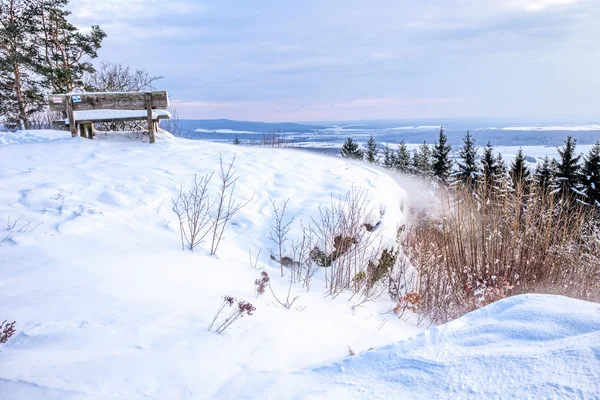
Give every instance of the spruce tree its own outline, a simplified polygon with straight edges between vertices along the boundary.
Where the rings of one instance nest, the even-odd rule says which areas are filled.
[[[400,172],[407,173],[411,171],[411,166],[410,168],[411,160],[411,156],[409,152],[405,142],[401,141],[398,147],[398,151],[396,157],[396,161],[395,168]]]
[[[474,186],[476,184],[479,172],[477,157],[477,148],[475,145],[475,140],[471,135],[468,130],[463,140],[463,145],[459,152],[459,156],[462,161],[458,161],[458,170],[455,177],[462,182],[470,186]]]
[[[35,34],[37,30],[34,16],[35,10],[31,1],[25,0],[0,0],[0,115],[4,117],[6,125],[10,128],[17,128],[30,129],[30,115],[41,109],[44,101],[41,88],[35,76],[35,72],[37,68],[38,53],[36,45]]]
[[[600,142],[596,142],[584,160],[583,171],[584,186],[588,199],[587,199],[590,204],[600,207]]]
[[[432,168],[432,153],[431,148],[425,140],[414,153],[414,159],[413,164],[418,174],[429,177],[432,176],[433,171]]]
[[[387,168],[392,168],[395,166],[396,162],[396,157],[393,150],[387,144],[384,146],[383,155],[383,165]]]
[[[377,146],[373,136],[371,135],[366,145],[365,160],[370,163],[375,163],[378,151],[377,150]]]
[[[452,168],[452,160],[450,159],[451,147],[447,141],[447,137],[444,131],[443,126],[440,129],[438,141],[434,145],[432,154],[433,162],[432,168],[433,170],[433,175],[439,180],[444,183],[448,181]]]
[[[55,93],[63,93],[70,92],[77,88],[86,88],[82,77],[87,73],[93,73],[95,70],[90,60],[97,57],[97,52],[106,35],[97,25],[93,25],[88,33],[83,33],[68,20],[71,12],[67,10],[68,0],[36,0],[36,14],[38,30],[38,40],[43,49],[40,54],[43,54],[39,67],[39,71],[44,77],[51,90]]]
[[[355,141],[351,138],[347,138],[346,142],[342,145],[341,152],[342,157],[346,158],[357,159],[363,159],[363,152],[361,148],[359,143]]]
[[[496,158],[496,176],[501,179],[506,177],[508,173],[508,169],[506,164],[503,158],[501,153],[498,153],[498,154]]]
[[[540,189],[546,193],[553,185],[556,171],[555,168],[556,161],[552,158],[552,163],[548,157],[549,156],[545,156],[542,163],[538,164],[535,171],[534,176],[535,181]]]
[[[530,179],[530,172],[528,167],[525,161],[525,157],[521,148],[519,148],[515,158],[511,164],[511,168],[510,175],[513,183],[515,187],[523,184]]]
[[[582,155],[575,156],[576,144],[576,140],[570,136],[568,136],[564,147],[558,150],[560,157],[556,176],[560,191],[565,195],[575,192],[580,192],[581,186],[581,167],[579,163]]]
[[[482,178],[488,187],[492,187],[494,185],[494,181],[496,177],[498,168],[497,161],[493,154],[493,147],[490,141],[488,141],[483,153],[481,161],[481,166]]]

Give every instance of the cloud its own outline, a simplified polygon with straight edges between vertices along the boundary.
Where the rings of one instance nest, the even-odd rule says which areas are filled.
[[[75,18],[82,27],[97,23],[107,31],[108,37],[100,53],[101,58],[124,62],[167,77],[160,83],[176,98],[187,104],[185,115],[191,117],[205,115],[202,110],[211,109],[212,114],[226,112],[217,104],[228,104],[232,117],[253,108],[258,116],[296,116],[303,119],[302,111],[314,115],[352,110],[357,118],[365,119],[385,114],[389,117],[413,113],[464,116],[518,116],[594,112],[594,100],[600,86],[595,67],[600,61],[600,55],[593,51],[600,36],[600,8],[595,0],[431,0],[426,2],[341,0],[288,2],[228,0],[174,0],[167,3],[150,0],[116,1],[71,0]],[[426,104],[388,104],[399,99],[429,99]],[[466,101],[434,102],[430,99],[470,99]],[[214,105],[208,108],[194,107],[190,104]]]

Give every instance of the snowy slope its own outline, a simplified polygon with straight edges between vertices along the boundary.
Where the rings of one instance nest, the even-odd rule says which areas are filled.
[[[362,353],[331,365],[293,373],[241,375],[232,380],[231,386],[217,394],[218,399],[254,399],[259,392],[262,399],[480,399],[484,398],[523,399],[600,399],[600,305],[556,296],[534,295],[522,295],[505,299],[456,320],[395,344]]]
[[[286,278],[278,277],[278,266],[268,258],[268,231],[273,218],[269,197],[282,201],[290,197],[290,212],[296,215],[295,227],[318,213],[318,205],[346,192],[354,185],[368,189],[376,211],[382,205],[386,208],[384,236],[392,241],[397,224],[403,220],[401,205],[404,192],[391,178],[364,165],[293,150],[263,149],[175,139],[163,134],[153,146],[122,135],[97,135],[97,140],[73,139],[63,132],[10,133],[10,145],[0,146],[0,235],[7,219],[21,218],[12,237],[0,246],[0,317],[17,320],[17,335],[0,348],[0,399],[95,398],[132,399],[210,398],[234,377],[243,372],[295,370],[333,362],[348,354],[348,345],[356,351],[387,344],[423,331],[384,312],[392,305],[384,298],[353,311],[348,296],[324,299],[324,283],[316,279],[310,292],[295,286],[292,294],[301,296],[296,304],[304,311],[282,309],[268,292],[262,299],[253,298],[254,281],[261,273],[249,267],[248,251],[255,255],[261,250],[261,263],[272,277],[274,290],[282,295],[287,289]],[[216,171],[220,153],[227,162],[236,154],[239,179],[235,195],[240,200],[254,199],[232,220],[216,258],[208,256],[205,247],[194,253],[181,251],[178,225],[170,205],[181,184],[187,185],[194,175]],[[221,336],[206,330],[225,293],[249,300],[258,308],[253,317],[246,317]]]
[[[264,149],[176,139],[163,132],[153,146],[126,135],[98,135],[97,140],[70,138],[68,133],[55,131],[0,133],[0,202],[0,241],[5,223],[20,217],[11,237],[0,246],[0,318],[16,319],[17,335],[0,348],[0,399],[211,399],[364,398],[598,398],[600,306],[553,296],[523,296],[509,299],[417,336],[423,329],[385,313],[392,306],[385,296],[353,311],[350,297],[324,298],[324,282],[317,277],[310,291],[294,286],[292,292],[303,311],[282,309],[269,293],[259,299],[253,297],[254,283],[260,272],[249,267],[248,253],[262,251],[259,264],[269,272],[276,293],[287,291],[286,279],[278,276],[278,266],[268,258],[268,233],[273,215],[269,199],[290,200],[290,212],[296,215],[295,228],[318,214],[318,206],[356,186],[367,189],[374,209],[385,208],[383,236],[392,242],[397,227],[404,219],[403,209],[410,198],[421,202],[418,187],[407,186],[406,193],[389,175],[363,164],[287,149]],[[216,171],[220,153],[227,162],[235,155],[238,174],[237,199],[253,199],[231,222],[216,258],[208,255],[205,246],[193,253],[181,250],[177,223],[171,208],[171,198],[196,175]],[[224,293],[250,300],[258,310],[221,335],[206,331]],[[348,358],[348,346],[358,354]]]

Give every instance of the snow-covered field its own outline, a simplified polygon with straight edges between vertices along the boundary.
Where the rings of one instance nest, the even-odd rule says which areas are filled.
[[[382,236],[392,242],[398,225],[404,221],[406,203],[419,198],[413,187],[403,189],[394,178],[364,164],[287,149],[264,149],[176,139],[163,132],[153,146],[126,135],[97,135],[97,140],[71,139],[69,133],[54,131],[0,133],[0,241],[6,226],[18,219],[10,238],[0,246],[0,319],[16,320],[17,334],[0,348],[0,399],[213,399],[480,398],[600,398],[600,305],[550,296],[522,296],[506,300],[429,331],[387,313],[393,305],[385,296],[354,310],[348,294],[326,299],[323,279],[317,274],[310,292],[294,285],[292,294],[301,296],[289,311],[276,304],[270,292],[257,300],[254,296],[254,281],[261,272],[250,267],[249,254],[262,250],[259,265],[269,271],[276,294],[287,291],[287,280],[278,276],[279,266],[269,259],[269,227],[274,219],[269,197],[281,201],[290,198],[289,211],[296,216],[295,227],[317,215],[319,206],[355,187],[367,189],[372,207],[386,209]],[[193,253],[181,250],[178,225],[171,203],[181,185],[218,168],[220,154],[226,162],[236,156],[236,199],[252,201],[233,218],[216,256],[209,256],[205,245]],[[256,306],[255,315],[245,317],[221,335],[206,330],[226,293],[247,300]],[[357,354],[349,357],[349,347]]]

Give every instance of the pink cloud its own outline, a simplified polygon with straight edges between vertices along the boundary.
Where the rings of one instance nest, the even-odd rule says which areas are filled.
[[[407,118],[423,118],[440,116],[440,106],[473,102],[472,98],[451,97],[445,98],[378,98],[358,99],[340,103],[298,105],[279,103],[255,102],[206,102],[200,101],[192,102],[172,101],[180,117],[187,119],[216,119],[225,118],[230,119],[275,122],[290,121],[312,121]]]

